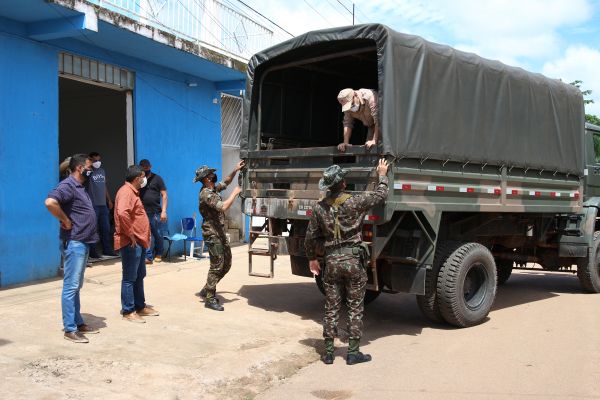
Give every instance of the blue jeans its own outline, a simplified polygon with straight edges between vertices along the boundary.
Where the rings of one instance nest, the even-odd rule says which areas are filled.
[[[145,305],[144,285],[143,281],[146,274],[145,260],[143,256],[145,250],[142,246],[138,245],[134,247],[128,245],[120,249],[122,264],[122,279],[121,292],[122,314],[128,314],[134,311],[143,309]]]
[[[149,247],[146,252],[146,260],[153,260],[155,255],[162,256],[164,248],[163,245],[162,227],[162,223],[160,219],[160,213],[148,213],[147,215],[149,220],[151,233],[151,243]]]
[[[84,324],[83,320],[80,313],[80,290],[83,284],[84,274],[89,253],[89,244],[71,240],[61,246],[61,250],[63,254],[63,265],[64,271],[62,297],[61,301],[64,332],[72,332],[77,331],[78,326]]]
[[[109,208],[105,205],[103,206],[94,206],[97,218],[97,225],[101,243],[102,247],[103,254],[109,254],[114,253],[113,246],[113,238],[111,234],[109,216]]]

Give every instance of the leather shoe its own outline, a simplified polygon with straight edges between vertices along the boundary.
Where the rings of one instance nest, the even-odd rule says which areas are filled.
[[[153,308],[148,306],[147,306],[142,309],[136,311],[137,314],[142,317],[149,316],[159,316],[159,312]]]
[[[154,262],[162,262],[162,256],[160,256],[156,255],[154,258]]]
[[[321,357],[321,360],[326,364],[333,364],[334,360],[334,354],[332,353],[327,353]]]
[[[214,298],[208,299],[205,303],[205,308],[208,308],[217,311],[224,311],[224,307],[221,305],[219,303],[217,299],[213,297]]]
[[[127,313],[129,314],[124,314],[122,319],[130,322],[141,323],[145,323],[146,321],[134,311],[135,312]]]
[[[360,363],[367,362],[371,361],[372,359],[371,355],[359,352],[355,354],[348,354],[346,364],[348,365],[352,365]]]
[[[150,260],[146,259],[145,262],[146,265],[151,265],[153,264],[153,260]]]
[[[75,330],[74,332],[65,332],[64,335],[64,339],[68,340],[75,343],[89,343],[89,340],[84,336]]]
[[[77,326],[78,332],[82,334],[96,334],[100,332],[99,330],[90,326],[86,324],[82,324]]]

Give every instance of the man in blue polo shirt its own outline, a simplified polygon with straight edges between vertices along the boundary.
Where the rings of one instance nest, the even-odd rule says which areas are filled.
[[[83,334],[99,333],[99,331],[85,324],[80,313],[80,290],[82,286],[90,246],[98,241],[98,236],[96,228],[96,215],[90,198],[83,185],[91,174],[91,161],[85,154],[78,154],[71,157],[69,164],[70,175],[48,194],[45,204],[51,214],[60,221],[64,274],[62,296],[62,315],[64,330],[64,338],[76,343],[87,343],[88,339]]]

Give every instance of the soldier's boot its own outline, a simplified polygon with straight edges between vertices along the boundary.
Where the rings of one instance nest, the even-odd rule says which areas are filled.
[[[364,354],[359,351],[360,339],[349,339],[348,353],[346,361],[347,365],[352,365],[360,363],[372,361],[372,356],[368,354]]]
[[[224,306],[220,305],[218,299],[215,297],[211,297],[206,299],[205,304],[205,308],[208,308],[217,311],[224,311]]]
[[[333,364],[334,360],[334,339],[332,338],[325,338],[325,354],[321,357],[322,361],[326,364]]]

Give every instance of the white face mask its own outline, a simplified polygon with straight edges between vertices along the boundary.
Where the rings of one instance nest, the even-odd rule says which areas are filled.
[[[101,161],[96,161],[92,163],[92,166],[96,169],[100,168],[101,164]]]
[[[358,104],[353,104],[351,108],[350,109],[351,112],[357,112],[359,109],[360,105]]]
[[[145,177],[143,177],[141,183],[141,188],[144,188],[147,184],[147,178]]]

